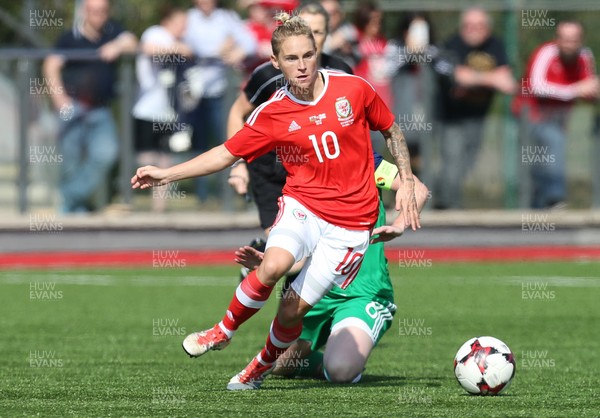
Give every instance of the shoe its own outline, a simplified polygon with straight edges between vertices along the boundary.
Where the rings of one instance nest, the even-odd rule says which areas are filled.
[[[246,267],[242,266],[240,269],[240,277],[239,279],[240,283],[247,277],[250,272],[250,270]]]
[[[264,253],[265,251],[266,244],[265,240],[259,237],[256,238],[255,238],[250,242],[249,246],[259,251]],[[247,276],[250,272],[250,270],[249,269],[245,267],[241,267],[240,272],[240,277],[239,281],[242,282]]]
[[[221,350],[227,346],[230,342],[230,340],[217,323],[212,329],[190,334],[183,341],[182,346],[185,352],[191,357],[198,357],[211,350]]]
[[[240,390],[254,390],[259,389],[264,380],[271,372],[275,368],[275,363],[264,365],[255,357],[246,367],[246,368],[231,379],[227,386],[227,390],[235,391]]]

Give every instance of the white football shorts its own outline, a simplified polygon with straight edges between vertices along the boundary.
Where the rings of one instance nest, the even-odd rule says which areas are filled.
[[[266,248],[277,247],[284,249],[291,253],[297,262],[307,256],[307,261],[298,276],[292,284],[292,289],[304,300],[313,307],[335,284],[344,290],[357,275],[365,253],[368,247],[370,236],[370,230],[352,230],[333,225],[318,217],[295,199],[289,196],[281,196],[279,200],[279,212],[267,240]]]

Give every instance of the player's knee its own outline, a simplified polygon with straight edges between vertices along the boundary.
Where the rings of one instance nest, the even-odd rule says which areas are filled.
[[[357,378],[363,370],[363,365],[353,364],[349,364],[347,360],[338,357],[336,358],[327,359],[324,364],[324,369],[327,380],[333,383],[351,383],[355,382]]]
[[[285,268],[278,261],[274,260],[265,260],[261,264],[257,273],[260,280],[266,285],[270,286],[274,286],[285,272]]]

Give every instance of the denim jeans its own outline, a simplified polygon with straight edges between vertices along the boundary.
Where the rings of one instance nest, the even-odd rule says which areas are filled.
[[[109,180],[108,175],[117,159],[119,144],[115,124],[110,109],[103,107],[85,110],[76,104],[74,116],[68,121],[61,120],[60,146],[63,159],[61,174],[60,189],[63,201],[61,210],[65,213],[82,212],[88,210],[90,199],[99,188]]]
[[[441,172],[437,180],[436,206],[451,209],[458,209],[463,207],[463,184],[466,177],[475,164],[481,146],[484,123],[484,118],[467,118],[457,121],[444,121],[442,127],[442,134],[440,147],[442,162]]]
[[[193,130],[192,137],[192,151],[199,154],[208,150],[213,147],[222,143],[227,139],[226,134],[226,125],[224,103],[224,97],[211,97],[201,99],[197,107],[187,115],[188,121],[191,125]],[[208,196],[208,182],[206,178],[200,177],[195,180],[197,197],[204,202]]]
[[[566,152],[565,148],[566,138],[563,119],[557,118],[531,124],[530,129],[530,139],[531,145],[527,151],[533,185],[532,208],[539,209],[547,208],[566,199]]]

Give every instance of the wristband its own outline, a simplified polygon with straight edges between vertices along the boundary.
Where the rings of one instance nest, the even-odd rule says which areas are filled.
[[[392,185],[393,181],[398,174],[398,169],[395,165],[383,160],[378,167],[375,172],[375,181],[378,188],[386,190],[390,190]]]

